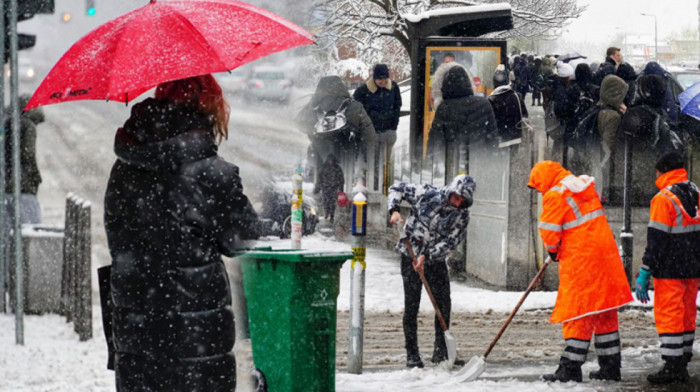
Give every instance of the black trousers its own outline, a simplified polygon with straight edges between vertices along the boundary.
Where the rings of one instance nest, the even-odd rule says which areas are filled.
[[[401,274],[403,279],[404,293],[404,306],[403,325],[407,355],[412,356],[419,354],[417,334],[417,319],[423,287],[419,274],[413,270],[411,258],[402,254],[401,259]],[[445,322],[449,329],[451,307],[450,284],[448,270],[445,261],[440,261],[432,265],[425,264],[424,274]],[[434,321],[435,333],[434,350],[436,354],[445,358],[448,356],[442,327],[436,315]]]

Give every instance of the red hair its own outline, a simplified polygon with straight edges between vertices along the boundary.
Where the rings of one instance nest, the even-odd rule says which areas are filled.
[[[223,96],[222,90],[216,81],[210,74],[164,82],[157,86],[155,93],[155,98],[160,99],[168,99],[178,104],[182,104],[198,111],[210,117],[214,122],[214,132],[220,142],[228,137],[228,125],[230,113],[230,108]]]

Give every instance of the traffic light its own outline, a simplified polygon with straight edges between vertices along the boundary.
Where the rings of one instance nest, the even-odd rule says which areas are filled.
[[[17,0],[17,21],[23,21],[31,18],[36,14],[41,13],[46,14],[50,14],[54,13],[54,0]],[[5,45],[3,53],[4,64],[8,61],[10,56],[10,43],[9,34],[10,24],[8,19],[10,6],[10,0],[3,0],[5,13],[4,15],[5,29]],[[34,35],[17,33],[18,41],[17,50],[27,49],[34,46],[36,42],[36,36]]]
[[[93,16],[96,14],[95,1],[96,0],[86,0],[86,14],[89,16]]]

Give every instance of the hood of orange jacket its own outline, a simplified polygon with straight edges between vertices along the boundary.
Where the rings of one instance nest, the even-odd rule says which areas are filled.
[[[556,185],[563,179],[568,176],[572,175],[572,173],[562,167],[560,163],[548,160],[536,163],[532,169],[530,174],[529,181],[527,186],[535,189],[543,194]]]

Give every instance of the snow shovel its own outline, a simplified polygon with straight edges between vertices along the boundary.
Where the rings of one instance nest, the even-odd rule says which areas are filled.
[[[484,356],[473,356],[467,364],[458,372],[453,376],[452,381],[461,382],[466,382],[473,381],[484,372],[486,366],[485,359],[489,354],[511,321],[530,292],[538,281],[543,275],[546,268],[553,261],[548,256],[543,265],[538,272],[509,316],[483,355]]]
[[[456,357],[456,343],[448,328],[438,307],[431,290],[425,277],[423,271],[419,271],[419,275],[434,308],[436,315],[440,322],[444,332],[444,337],[447,349],[448,358],[447,363],[447,369],[451,369],[455,363]],[[411,245],[407,237],[404,237],[403,239],[415,266],[417,259],[414,253]]]

